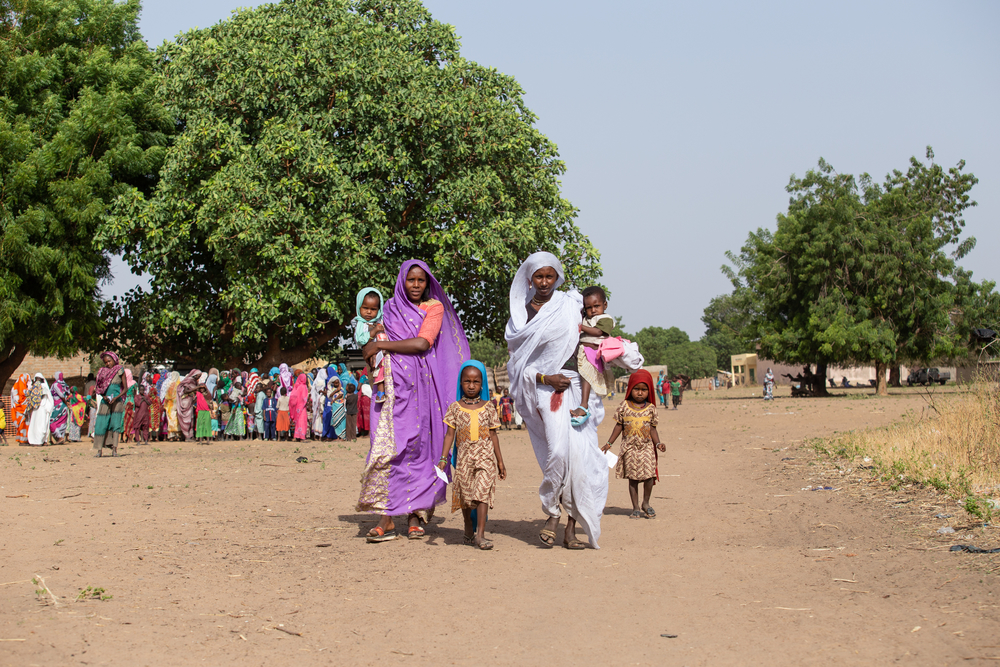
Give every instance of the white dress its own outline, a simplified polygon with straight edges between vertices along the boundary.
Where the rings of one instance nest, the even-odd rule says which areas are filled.
[[[41,375],[37,374],[35,377],[36,381],[41,381],[44,389],[44,395],[38,408],[32,411],[30,419],[27,438],[28,437],[28,445],[44,445],[48,443],[50,430],[50,420],[51,414],[54,408],[54,400],[47,383]]]
[[[510,291],[510,316],[505,335],[511,355],[508,366],[512,395],[527,428],[543,478],[539,491],[543,511],[550,517],[560,517],[560,502],[581,525],[594,548],[599,548],[600,524],[608,493],[608,467],[597,441],[597,427],[604,417],[603,405],[599,396],[592,391],[588,408],[592,415],[582,427],[572,427],[570,411],[580,404],[581,390],[579,373],[562,369],[563,364],[574,354],[579,338],[579,328],[582,299],[578,292],[556,292],[529,322],[526,307],[535,293],[529,278],[541,267],[555,268],[559,277],[556,288],[565,280],[561,264],[554,255],[545,252],[532,254],[518,270]],[[536,383],[536,374],[563,374],[571,380],[571,387],[560,396],[549,386]]]

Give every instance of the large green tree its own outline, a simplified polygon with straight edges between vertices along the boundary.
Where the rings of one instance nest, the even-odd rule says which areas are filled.
[[[149,193],[165,154],[166,136],[173,126],[163,108],[155,102],[151,80],[152,56],[137,31],[138,0],[117,3],[110,0],[0,0],[0,387],[28,354],[67,356],[96,345],[99,328],[99,284],[109,277],[109,255],[92,242],[114,197],[128,190]]]
[[[499,340],[504,325],[509,281],[526,254],[543,248],[561,255],[571,283],[584,285],[599,275],[598,254],[574,223],[575,209],[560,196],[559,176],[565,170],[554,145],[532,126],[535,118],[523,103],[521,89],[514,78],[462,58],[453,27],[435,21],[417,0],[289,0],[240,12],[211,28],[187,32],[157,50],[158,93],[182,127],[152,195],[135,191],[120,200],[103,241],[126,254],[133,269],[153,276],[150,291],[135,290],[108,310],[110,333],[135,355],[267,364],[304,359],[340,334],[354,314],[354,296],[359,288],[373,284],[390,296],[401,260],[424,258],[455,301],[467,329]]]
[[[913,157],[906,172],[894,171],[879,185],[865,174],[859,179],[837,172],[823,160],[802,178],[793,176],[787,189],[792,194],[787,212],[778,216],[776,232],[760,229],[750,235],[740,255],[729,254],[736,268],[729,271],[739,297],[754,307],[743,337],[759,343],[761,356],[789,363],[817,364],[817,375],[824,376],[827,363],[875,363],[878,378],[877,393],[885,393],[885,368],[902,360],[924,360],[961,354],[968,344],[970,326],[978,326],[962,313],[978,310],[972,300],[992,291],[992,283],[973,284],[968,273],[959,273],[955,261],[974,247],[974,239],[961,240],[964,210],[975,205],[967,193],[978,180],[963,172],[964,162],[947,171],[933,162],[933,152],[928,148],[926,164]]]

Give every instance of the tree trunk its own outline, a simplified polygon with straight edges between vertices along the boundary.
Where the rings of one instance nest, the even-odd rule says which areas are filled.
[[[892,366],[889,370],[889,378],[888,382],[889,386],[897,387],[901,387],[901,367],[897,364]]]
[[[4,387],[9,379],[27,355],[28,349],[24,346],[17,345],[0,352],[0,388]]]
[[[886,380],[887,363],[875,361],[876,379],[876,396],[884,396],[888,395]]]
[[[827,363],[816,363],[816,371],[813,382],[812,392],[814,396],[828,396],[827,385]]]
[[[267,347],[263,355],[258,359],[248,364],[243,359],[235,360],[234,367],[240,367],[247,371],[251,367],[257,367],[260,372],[265,373],[272,367],[285,363],[291,366],[311,358],[318,349],[338,336],[344,325],[331,323],[325,326],[322,332],[309,338],[305,343],[294,348],[282,349],[280,345],[280,332],[275,328],[269,331]]]

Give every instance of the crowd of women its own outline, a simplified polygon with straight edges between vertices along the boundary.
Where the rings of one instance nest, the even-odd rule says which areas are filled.
[[[183,377],[177,372],[138,372],[138,382],[129,368],[124,368],[115,352],[108,351],[101,353],[102,369],[88,378],[83,393],[65,382],[63,373],[57,373],[52,388],[41,374],[20,376],[11,390],[11,420],[17,444],[37,446],[79,441],[87,425],[98,456],[107,448],[117,454],[117,444],[132,440],[143,445],[153,441],[205,439],[355,439],[358,431],[368,431],[368,409],[371,393],[364,370],[350,373],[344,364],[330,365],[307,373],[282,364],[262,378],[255,369],[245,371],[192,370]],[[208,417],[208,433],[195,432],[200,417]]]
[[[367,333],[362,351],[377,384],[375,400],[368,400],[369,389],[357,403],[358,427],[370,430],[370,448],[363,472],[357,510],[380,515],[367,537],[371,543],[398,537],[393,517],[406,516],[406,537],[420,539],[437,506],[444,502],[449,480],[453,487],[453,510],[463,509],[467,542],[484,549],[492,546],[481,533],[486,512],[493,504],[496,479],[506,476],[496,432],[502,423],[497,406],[507,422],[524,419],[542,476],[539,494],[544,520],[538,539],[552,547],[563,511],[567,514],[563,545],[572,550],[585,548],[575,529],[580,525],[593,548],[598,548],[608,487],[608,460],[597,441],[597,428],[605,414],[600,394],[589,386],[603,383],[599,375],[580,376],[584,362],[581,331],[602,334],[601,330],[581,325],[584,297],[574,290],[558,291],[565,278],[560,261],[548,252],[530,255],[518,270],[509,293],[510,316],[506,327],[510,395],[494,404],[482,365],[471,360],[468,340],[453,305],[425,262],[408,259],[400,268],[392,295],[383,304],[379,290],[366,287],[358,297],[358,318]],[[192,439],[210,433],[235,437],[283,432],[290,437],[353,437],[347,398],[368,386],[362,377],[328,365],[311,374],[293,371],[283,364],[263,377],[256,371],[193,370],[186,375],[143,372],[136,382],[112,351],[101,354],[103,365],[89,390],[95,451],[116,450],[121,433],[133,433],[144,442],[148,437]],[[28,442],[39,445],[54,433],[55,398],[41,377],[29,388],[23,377],[15,387],[16,397],[27,396],[26,406],[14,419],[29,419]],[[70,388],[60,387],[58,393],[75,422],[80,406]],[[589,315],[604,296],[600,288],[588,288],[592,298],[586,311]],[[652,380],[645,380],[648,393],[653,393]]]

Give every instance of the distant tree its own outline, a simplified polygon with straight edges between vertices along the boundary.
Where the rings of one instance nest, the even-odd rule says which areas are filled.
[[[154,98],[151,80],[152,57],[138,31],[139,0],[0,0],[0,387],[28,354],[66,356],[95,348],[101,326],[99,284],[110,278],[108,253],[92,242],[113,199],[128,189],[150,193],[162,162],[172,121]]]
[[[750,312],[739,293],[716,296],[705,309],[701,320],[706,328],[700,342],[716,350],[716,368],[727,371],[730,367],[731,356],[752,351],[751,346],[741,337],[750,317]]]
[[[646,327],[635,334],[633,339],[638,345],[640,350],[644,356],[647,365],[663,365],[667,348],[672,346],[690,342],[689,336],[677,327],[671,327],[667,329],[660,327]]]
[[[508,351],[506,345],[493,340],[481,335],[470,337],[469,341],[472,359],[480,361],[488,368],[493,368],[505,364],[509,357]]]
[[[125,253],[132,269],[153,276],[149,293],[137,289],[107,309],[108,337],[122,341],[139,356],[167,356],[199,363],[219,359],[232,366],[250,360],[265,366],[304,359],[341,333],[354,314],[354,294],[370,284],[390,295],[400,263],[409,258],[425,259],[458,306],[467,331],[501,340],[509,284],[520,262],[531,252],[548,249],[561,257],[572,285],[591,283],[599,273],[598,253],[573,222],[577,211],[560,195],[559,177],[565,171],[554,144],[533,127],[534,119],[514,78],[462,58],[454,28],[436,21],[417,0],[289,0],[240,11],[212,28],[190,31],[156,51],[157,92],[181,126],[154,193],[132,192],[119,200],[102,242]]]
[[[694,378],[703,378],[715,375],[717,364],[716,350],[701,342],[686,342],[667,347],[662,358],[662,362],[667,365],[669,375],[682,374]]]
[[[893,171],[880,186],[866,174],[859,179],[836,172],[824,161],[802,178],[792,177],[787,189],[792,195],[787,213],[779,215],[775,233],[762,229],[750,234],[739,256],[728,253],[735,267],[729,273],[739,294],[748,294],[754,309],[743,336],[759,342],[761,355],[786,363],[815,364],[825,392],[826,365],[830,363],[875,363],[878,378],[877,393],[885,394],[885,368],[901,359],[929,359],[958,355],[968,346],[970,323],[960,315],[976,308],[971,299],[992,290],[992,284],[973,284],[969,275],[957,272],[955,261],[974,247],[974,239],[960,240],[964,209],[974,205],[967,193],[977,181],[973,175],[963,173],[964,161],[948,171],[933,163],[933,151],[927,150],[928,165],[912,158],[908,172]],[[945,252],[948,245],[956,246],[951,257]]]

